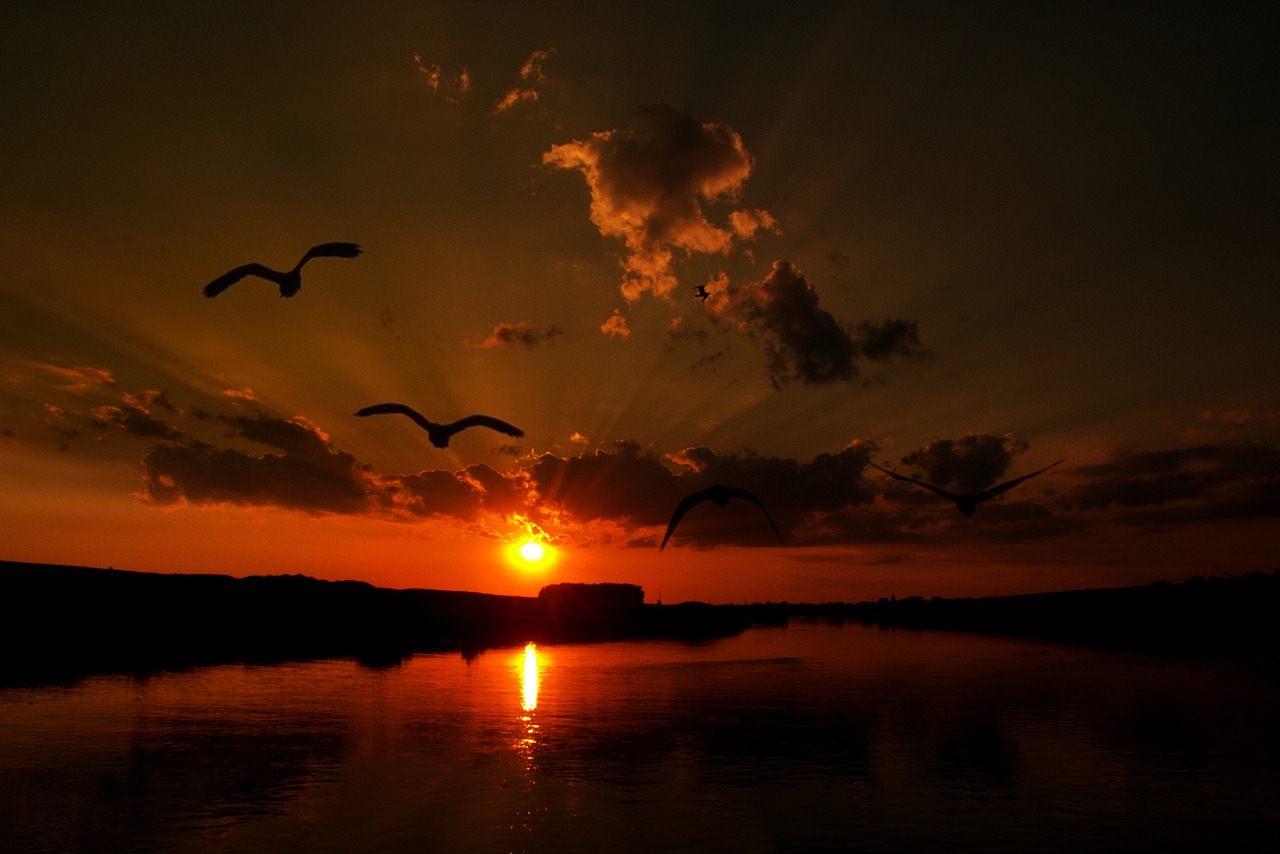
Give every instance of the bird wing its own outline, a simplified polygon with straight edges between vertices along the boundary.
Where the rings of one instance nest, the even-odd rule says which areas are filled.
[[[694,506],[704,501],[711,500],[715,488],[711,487],[689,494],[678,503],[672,514],[662,541],[660,545],[660,551],[664,550],[667,542],[683,516]]]
[[[351,258],[359,256],[362,250],[358,244],[342,242],[331,242],[314,246],[305,253],[298,265],[300,267],[312,258],[317,257],[328,257]]]
[[[378,414],[401,414],[407,416],[424,429],[429,431],[434,427],[438,426],[431,422],[416,410],[404,404],[390,402],[367,406],[357,411],[355,415],[362,417]]]
[[[203,289],[204,296],[208,298],[215,297],[240,280],[248,276],[257,276],[279,284],[281,277],[278,272],[258,263],[249,263],[231,270],[206,285]]]
[[[734,487],[725,487],[725,490],[728,495],[746,500],[753,503],[761,509],[775,534],[781,543],[783,538],[779,530],[766,507],[756,495],[747,490]]]
[[[466,417],[445,426],[445,428],[451,435],[471,427],[485,427],[507,435],[519,438],[525,435],[523,430],[509,423],[493,417],[479,414]]]
[[[953,501],[957,500],[958,496],[942,488],[921,480],[897,473],[879,466],[873,462],[868,462],[872,467],[892,477],[902,481],[914,484],[929,490],[941,496]]]
[[[994,497],[1010,489],[1027,480],[1045,472],[1063,462],[1065,460],[1060,460],[1039,470],[1005,482],[992,487],[977,494],[975,498],[980,501],[984,501]]]

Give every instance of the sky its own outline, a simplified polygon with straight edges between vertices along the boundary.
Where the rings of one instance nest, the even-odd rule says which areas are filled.
[[[638,583],[652,602],[859,601],[887,596],[987,596],[1275,570],[1280,517],[1280,135],[1276,13],[1268,3],[801,3],[18,3],[0,34],[0,559],[164,572],[284,574],[529,596],[556,582]],[[310,246],[357,242],[360,257],[310,259],[295,297],[253,276],[206,300],[202,286],[246,262],[288,271]],[[380,402],[404,402],[438,423],[483,413],[520,426],[521,438],[473,427],[437,449],[408,417],[353,413]],[[781,544],[753,503],[698,504],[658,550],[676,503],[713,483],[750,490],[779,525]],[[958,492],[977,491],[1064,461],[963,516],[952,502],[870,464]],[[542,561],[522,561],[514,549],[531,538],[548,547]]]

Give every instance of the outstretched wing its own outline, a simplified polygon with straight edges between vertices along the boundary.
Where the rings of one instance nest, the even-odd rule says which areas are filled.
[[[879,466],[873,462],[868,462],[872,467],[896,479],[920,486],[950,500],[955,501],[959,498],[957,495],[946,490],[924,481],[894,472]]]
[[[493,417],[478,414],[466,417],[447,425],[445,429],[451,434],[473,427],[485,427],[513,437],[519,438],[525,435],[523,430],[509,423]]]
[[[362,417],[379,414],[401,414],[407,416],[424,429],[429,431],[434,427],[438,426],[431,422],[413,408],[401,403],[388,402],[367,406],[357,411],[355,415]]]
[[[342,242],[331,242],[315,246],[308,250],[299,262],[299,268],[312,258],[321,257],[353,258],[359,256],[362,250],[358,244]]]
[[[681,500],[677,505],[670,519],[660,547],[660,552],[664,549],[670,537],[684,515],[694,506],[704,501],[710,500],[715,489],[712,487],[692,493]]]
[[[231,270],[206,285],[203,289],[204,296],[208,298],[215,297],[240,280],[248,276],[257,276],[279,284],[280,276],[276,271],[257,263],[249,263]]]
[[[783,539],[779,530],[766,507],[758,497],[749,491],[744,489],[733,487],[726,487],[725,490],[728,495],[746,500],[753,503],[761,509],[780,543]]]
[[[1060,460],[1039,470],[1005,482],[992,487],[977,494],[975,498],[980,501],[984,501],[1003,493],[1023,482],[1047,471],[1065,460]]]

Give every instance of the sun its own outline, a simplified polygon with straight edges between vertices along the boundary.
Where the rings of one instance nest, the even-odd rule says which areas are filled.
[[[508,545],[506,550],[508,559],[514,566],[527,570],[535,570],[547,567],[555,560],[556,550],[548,544],[533,538],[527,538]]]

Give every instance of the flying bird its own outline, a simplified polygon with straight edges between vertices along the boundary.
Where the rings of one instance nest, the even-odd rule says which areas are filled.
[[[973,515],[978,505],[1007,491],[1027,480],[1045,472],[1065,461],[1060,460],[1042,469],[1002,483],[977,493],[953,493],[936,485],[891,471],[871,462],[870,465],[893,478],[918,485],[954,502],[961,513],[968,517]]]
[[[683,516],[694,506],[705,501],[710,501],[723,508],[726,507],[730,498],[740,498],[756,504],[762,511],[778,539],[782,543],[782,536],[768,511],[756,495],[744,489],[716,484],[690,494],[679,502],[672,515],[660,547],[660,552],[664,549],[670,537]]]
[[[249,263],[233,269],[214,280],[203,288],[204,297],[213,298],[246,276],[256,276],[275,283],[279,286],[281,297],[292,297],[301,289],[301,269],[311,258],[322,257],[353,258],[359,256],[362,250],[358,244],[341,242],[331,242],[314,246],[305,253],[293,269],[286,272],[277,271],[257,263]]]
[[[705,302],[710,295],[710,294],[705,285],[699,285],[693,288],[696,296]]]
[[[399,403],[382,403],[365,407],[357,411],[355,415],[362,417],[378,414],[404,414],[427,431],[430,442],[437,448],[446,448],[452,436],[463,430],[473,427],[485,427],[513,437],[519,438],[525,436],[524,431],[511,424],[496,418],[484,415],[471,415],[448,424],[441,424],[430,421],[417,411],[407,405]]]

